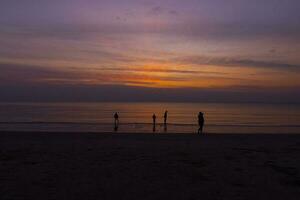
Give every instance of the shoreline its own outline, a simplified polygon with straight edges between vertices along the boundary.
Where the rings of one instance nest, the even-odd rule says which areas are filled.
[[[290,136],[288,135],[294,136],[299,135],[300,137],[300,132],[298,133],[246,133],[225,133],[213,132],[198,134],[197,132],[191,133],[183,133],[173,132],[175,133],[169,132],[165,133],[159,132],[131,132],[133,133],[127,132],[116,132],[112,131],[112,132],[91,131],[1,131],[0,129],[0,134],[27,134],[25,133],[32,134],[92,134],[117,135],[136,135],[159,136],[157,135],[166,136],[181,136],[179,135],[186,136],[236,136],[240,135],[249,136],[265,136],[263,135],[270,136],[279,136],[283,135]]]

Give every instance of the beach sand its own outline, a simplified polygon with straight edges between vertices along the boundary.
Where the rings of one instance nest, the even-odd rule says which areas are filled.
[[[94,199],[205,199],[284,199],[293,200],[300,199],[300,135],[231,135],[161,134],[112,134],[80,133],[43,133],[1,132],[0,137],[0,200],[26,200],[71,199],[85,200]]]

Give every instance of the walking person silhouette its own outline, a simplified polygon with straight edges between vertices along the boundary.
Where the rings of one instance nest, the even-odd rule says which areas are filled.
[[[203,133],[203,129],[205,120],[204,117],[204,113],[200,112],[199,111],[198,118],[198,126],[199,124],[198,134],[201,133]]]

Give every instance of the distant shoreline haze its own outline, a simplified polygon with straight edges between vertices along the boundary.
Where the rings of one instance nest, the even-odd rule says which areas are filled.
[[[222,103],[259,103],[300,104],[300,95],[299,88],[289,89],[284,90],[280,89],[265,90],[261,89],[225,89],[221,90],[211,89],[172,88],[152,88],[121,86],[58,86],[49,85],[51,86],[0,86],[0,102],[184,102],[199,102]]]

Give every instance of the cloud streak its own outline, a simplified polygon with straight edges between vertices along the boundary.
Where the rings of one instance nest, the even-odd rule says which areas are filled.
[[[263,61],[247,59],[231,58],[214,57],[196,56],[190,56],[188,57],[176,58],[175,60],[181,63],[187,64],[198,65],[209,65],[222,66],[239,67],[243,67],[266,68],[284,70],[290,70],[299,72],[300,70],[300,63],[299,65],[295,64],[290,64],[282,62]]]

